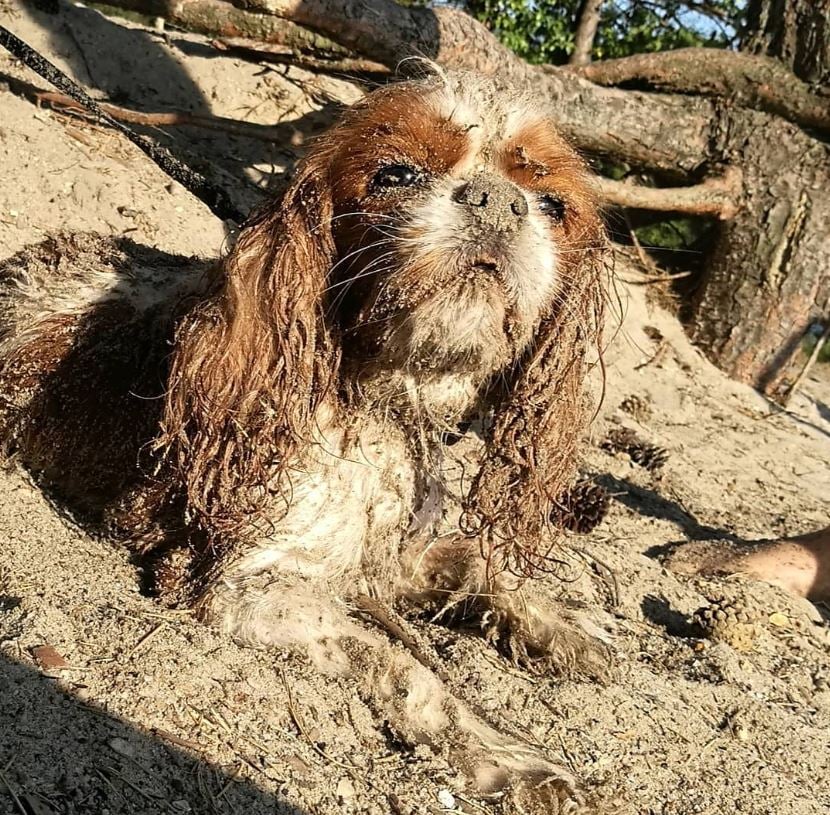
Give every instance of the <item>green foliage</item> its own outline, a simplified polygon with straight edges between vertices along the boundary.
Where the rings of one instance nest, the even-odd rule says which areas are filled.
[[[608,0],[602,5],[600,22],[594,46],[594,58],[602,59],[626,56],[635,53],[659,51],[691,46],[727,47],[733,44],[745,4],[745,0]],[[530,62],[560,64],[565,62],[573,49],[574,37],[582,0],[465,0],[466,10],[485,24],[505,45]]]
[[[698,218],[673,218],[660,222],[637,228],[636,233],[639,240],[644,247],[658,247],[671,251],[681,251],[695,245],[708,235],[709,227],[706,222]]]
[[[802,351],[807,358],[812,354],[817,344],[821,327],[816,325],[816,331],[812,330],[806,334],[802,342]],[[830,363],[830,342],[826,342],[819,353],[817,361],[823,363]]]
[[[467,11],[482,22],[509,48],[528,61],[534,63],[559,63],[567,61],[567,55],[573,50],[573,35],[574,21],[579,10],[580,0],[469,0],[466,4]]]

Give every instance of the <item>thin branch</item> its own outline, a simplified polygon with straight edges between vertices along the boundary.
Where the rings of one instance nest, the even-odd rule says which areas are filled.
[[[591,55],[600,19],[601,6],[604,0],[583,0],[580,11],[575,37],[574,49],[569,60],[570,65],[586,65],[591,62]]]
[[[388,77],[392,73],[385,65],[371,60],[354,57],[333,55],[329,57],[317,56],[303,53],[286,46],[255,42],[242,38],[214,39],[211,44],[218,50],[245,60],[257,62],[266,62],[297,67],[316,73],[332,75],[342,74],[375,80]]]
[[[740,172],[734,169],[729,169],[722,176],[710,178],[697,185],[685,187],[654,188],[601,178],[597,181],[603,201],[608,204],[629,208],[715,217],[721,220],[727,220],[734,217],[738,209],[741,184]]]
[[[830,337],[830,321],[818,340],[813,350],[796,379],[785,392],[782,401],[783,406],[787,406],[806,378],[819,357],[822,349]]]
[[[4,27],[0,26],[0,44],[33,71],[84,107],[96,123],[111,127],[124,135],[140,149],[171,178],[181,184],[210,208],[215,215],[222,220],[230,220],[239,224],[244,221],[244,216],[231,202],[225,193],[211,184],[201,175],[177,159],[165,149],[146,137],[139,135],[110,115],[78,85],[54,65]]]
[[[247,122],[224,117],[194,114],[181,111],[153,112],[144,112],[99,101],[100,109],[117,121],[151,127],[168,126],[188,126],[221,131],[237,136],[270,142],[277,142],[284,135],[278,127]],[[11,92],[37,104],[47,106],[60,112],[87,119],[95,117],[84,106],[67,95],[53,91],[45,91],[32,84],[0,72],[0,84],[6,84]]]
[[[637,83],[662,91],[701,94],[731,99],[739,106],[758,109],[778,115],[803,126],[830,132],[830,96],[814,92],[811,86],[801,81],[776,59],[719,49],[687,48],[673,51],[636,55],[568,69],[597,84],[615,86]]]

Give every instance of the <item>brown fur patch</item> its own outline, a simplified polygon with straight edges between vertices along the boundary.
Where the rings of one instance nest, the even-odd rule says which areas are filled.
[[[22,341],[0,357],[0,441],[7,456],[16,455],[51,488],[73,503],[74,507],[100,520],[142,476],[138,463],[140,452],[156,435],[165,384],[165,362],[172,336],[172,321],[168,311],[166,320],[156,309],[139,314],[126,299],[102,299],[78,311],[63,311],[42,320]],[[77,268],[111,269],[117,285],[123,285],[134,265],[193,269],[194,259],[177,258],[136,245],[125,239],[110,240],[90,235],[57,236],[24,251],[0,264],[0,280],[16,298],[15,289],[22,275],[41,275],[53,285],[66,275],[69,290],[76,284],[71,275]],[[6,322],[0,333],[10,341],[16,328]],[[8,310],[4,319],[11,321],[13,312]]]

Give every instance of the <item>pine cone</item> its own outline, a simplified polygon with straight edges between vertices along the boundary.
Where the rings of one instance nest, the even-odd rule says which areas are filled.
[[[652,410],[650,402],[646,399],[640,396],[632,394],[626,397],[620,404],[620,409],[641,422],[647,421],[652,416]]]
[[[745,652],[753,650],[757,633],[755,618],[739,600],[732,601],[721,599],[712,602],[708,605],[700,608],[693,614],[692,621],[702,632],[704,636],[712,640],[725,642],[737,650]]]
[[[663,448],[643,442],[631,446],[628,452],[632,460],[635,463],[653,472],[662,468],[668,458],[668,452]]]
[[[653,472],[660,469],[666,462],[668,458],[668,452],[663,448],[651,444],[640,439],[633,430],[626,428],[617,428],[610,431],[600,447],[607,452],[614,453],[622,452],[628,455],[633,462]]]
[[[551,513],[550,518],[552,522],[565,529],[582,534],[587,534],[597,527],[605,517],[610,503],[610,499],[606,490],[588,478],[578,482],[560,498],[558,505]]]

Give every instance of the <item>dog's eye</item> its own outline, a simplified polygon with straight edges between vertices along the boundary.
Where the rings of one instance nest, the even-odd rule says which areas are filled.
[[[548,217],[554,222],[558,224],[564,220],[566,208],[564,201],[556,195],[542,195],[539,199],[538,207],[540,212]]]
[[[404,187],[412,186],[420,180],[420,175],[418,171],[412,167],[402,164],[395,164],[382,167],[375,175],[372,182],[374,186],[383,188]]]

